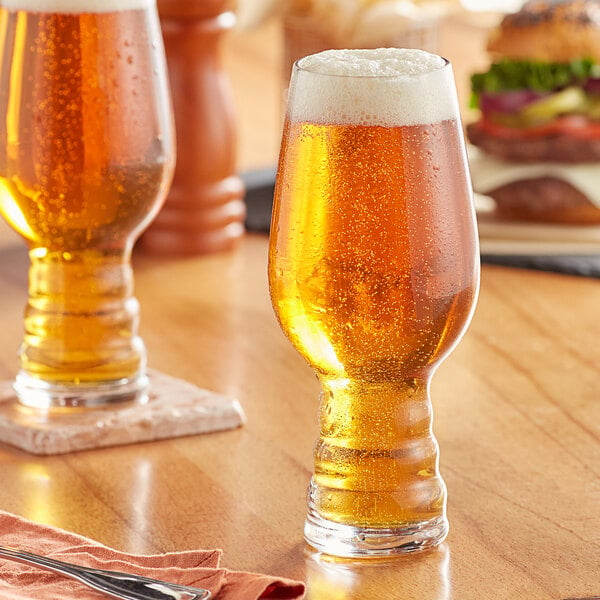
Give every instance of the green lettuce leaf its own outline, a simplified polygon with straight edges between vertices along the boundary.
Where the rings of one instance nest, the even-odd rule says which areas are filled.
[[[478,99],[481,93],[501,93],[505,91],[523,89],[530,89],[536,91],[552,91],[572,85],[582,85],[587,79],[600,77],[600,65],[589,59],[574,60],[568,63],[550,63],[535,61],[520,61],[508,59],[492,64],[487,72],[473,74],[471,78],[472,99],[471,104],[475,108],[478,104]]]

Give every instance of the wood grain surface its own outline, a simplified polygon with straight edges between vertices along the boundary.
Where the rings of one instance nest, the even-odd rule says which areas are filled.
[[[460,345],[435,374],[433,385],[434,427],[441,449],[441,468],[449,490],[450,536],[441,549],[424,555],[364,563],[329,560],[306,549],[302,536],[306,488],[311,471],[318,398],[317,379],[279,331],[269,302],[266,273],[267,237],[248,233],[237,251],[184,259],[164,259],[135,253],[136,295],[141,302],[142,333],[148,348],[150,366],[240,400],[248,417],[247,425],[235,431],[43,458],[0,445],[0,509],[82,534],[125,551],[144,553],[223,547],[225,567],[258,571],[306,580],[309,600],[549,600],[600,595],[600,318],[600,285],[597,280],[484,265],[480,297],[472,325]],[[27,285],[27,255],[25,247],[5,228],[0,229],[0,378],[14,377]],[[260,107],[243,127],[242,169],[271,165],[276,151],[278,99],[262,100],[253,87],[242,110],[247,119],[253,104]],[[263,44],[278,37],[271,24],[265,30],[232,35],[226,52],[238,98],[253,73],[278,64]],[[275,74],[260,94],[276,92]]]

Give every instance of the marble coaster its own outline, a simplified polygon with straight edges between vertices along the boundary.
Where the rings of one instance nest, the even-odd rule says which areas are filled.
[[[0,381],[0,441],[37,455],[57,455],[83,450],[199,434],[236,428],[244,424],[245,416],[242,407],[238,401],[195,386],[190,383],[156,371],[149,371],[150,385],[148,404],[106,408],[95,410],[78,410],[53,414],[19,405],[12,387],[12,382]]]

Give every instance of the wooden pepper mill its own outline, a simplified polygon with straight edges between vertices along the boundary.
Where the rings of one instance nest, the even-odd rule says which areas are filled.
[[[161,211],[142,237],[140,244],[144,250],[165,255],[189,255],[220,251],[232,248],[244,233],[245,207],[243,182],[236,174],[236,139],[233,104],[228,82],[219,62],[219,47],[223,34],[235,24],[235,17],[229,0],[158,0],[158,5],[171,84],[177,141],[177,163],[171,191]]]

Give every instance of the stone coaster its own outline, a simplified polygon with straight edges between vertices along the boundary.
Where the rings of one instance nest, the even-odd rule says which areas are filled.
[[[12,382],[0,381],[0,441],[37,455],[54,455],[90,449],[185,436],[237,428],[245,423],[245,415],[238,401],[195,386],[187,382],[156,371],[149,371],[150,385],[149,400],[147,404],[97,409],[56,411],[56,415],[19,405],[12,387]]]

